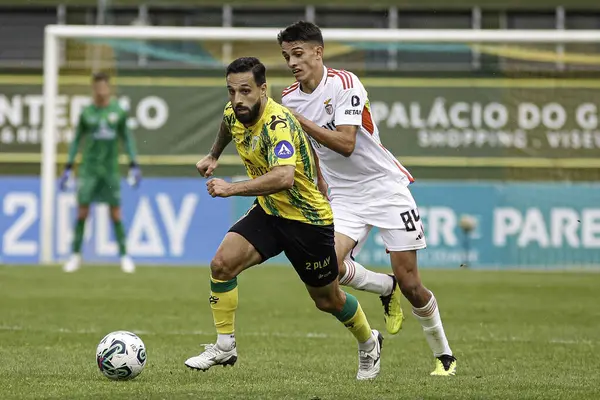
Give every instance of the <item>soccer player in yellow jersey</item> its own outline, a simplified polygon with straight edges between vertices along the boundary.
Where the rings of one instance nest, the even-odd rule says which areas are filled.
[[[257,200],[247,213],[226,234],[211,263],[211,292],[209,300],[218,337],[216,343],[207,345],[204,352],[185,361],[185,365],[193,369],[206,370],[216,365],[234,365],[237,360],[237,351],[234,333],[234,318],[238,303],[237,275],[246,269],[284,252],[305,285],[317,308],[335,316],[357,338],[359,350],[359,365],[357,380],[374,379],[380,371],[380,356],[383,337],[378,331],[372,330],[356,298],[340,289],[334,241],[333,215],[328,201],[319,191],[315,183],[316,172],[309,144],[299,123],[288,110],[268,97],[265,66],[256,58],[249,57],[236,59],[227,67],[226,78],[230,101],[225,108],[223,120],[216,140],[209,154],[196,164],[201,176],[210,177],[217,166],[217,160],[226,146],[233,140],[251,181],[232,183],[215,178],[206,182],[211,197],[256,196]]]

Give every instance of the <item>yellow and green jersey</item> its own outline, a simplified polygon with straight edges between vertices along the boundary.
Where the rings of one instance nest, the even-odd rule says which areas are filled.
[[[265,196],[258,196],[258,202],[267,214],[287,219],[299,221],[315,225],[328,225],[333,223],[333,215],[329,203],[318,190],[315,181],[316,172],[310,147],[301,126],[289,110],[269,98],[261,118],[252,126],[247,128],[236,119],[233,108],[229,102],[226,106],[224,112],[224,120],[230,131],[238,152],[242,159],[249,177],[253,179],[266,174],[274,167],[286,165],[295,165],[294,186],[290,189]]]
[[[118,175],[119,141],[123,141],[131,161],[135,160],[136,153],[134,140],[127,125],[127,114],[119,105],[117,101],[113,100],[105,107],[99,107],[93,104],[85,107],[80,115],[74,139],[69,148],[68,163],[72,164],[78,151],[80,143],[83,142],[82,157],[79,173],[80,176],[103,176]]]

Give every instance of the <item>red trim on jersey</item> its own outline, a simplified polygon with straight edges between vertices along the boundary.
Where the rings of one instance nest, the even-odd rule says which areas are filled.
[[[349,72],[345,71],[346,70],[342,70],[339,72],[346,76],[348,84],[348,88],[353,88],[353,79]]]
[[[299,84],[299,82],[295,82],[295,83],[291,85],[282,91],[282,98],[286,96],[288,94],[294,91],[298,88]]]
[[[380,143],[379,145],[389,154],[393,157],[393,161],[403,174],[406,175],[409,180],[409,182],[413,183],[415,181],[411,174],[400,165],[391,152]]]
[[[345,91],[347,87],[345,79],[337,71],[332,69],[328,69],[328,71],[332,73],[335,76],[339,77],[342,82],[343,86],[343,88]]]
[[[343,86],[343,89],[346,90],[350,88],[353,88],[353,81],[352,77],[347,71],[341,70],[337,70],[330,68],[327,69],[329,76],[329,73],[339,77],[342,82]]]
[[[296,82],[295,82],[287,87],[282,91],[286,91],[294,89],[300,84],[297,80]]]
[[[334,73],[338,76],[339,76],[343,83],[343,88],[344,90],[348,89],[348,81],[347,76],[342,73],[343,72],[338,70]]]
[[[374,132],[374,124],[368,107],[364,106],[362,114],[362,124],[363,128],[367,130],[372,136]]]

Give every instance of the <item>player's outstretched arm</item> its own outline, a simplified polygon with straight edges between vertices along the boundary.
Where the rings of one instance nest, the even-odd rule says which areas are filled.
[[[264,196],[280,192],[292,188],[294,183],[295,165],[283,165],[274,167],[267,173],[249,181],[244,181],[231,184],[221,179],[213,179],[206,183],[209,193],[213,197],[248,196]]]
[[[305,132],[319,143],[336,152],[348,158],[353,152],[355,147],[358,128],[357,126],[347,125],[343,125],[337,126],[335,131],[323,128],[299,114],[295,113],[294,115],[301,125]]]

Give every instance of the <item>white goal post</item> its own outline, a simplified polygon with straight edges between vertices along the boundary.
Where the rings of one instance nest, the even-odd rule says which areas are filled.
[[[57,134],[56,101],[58,93],[59,59],[59,40],[70,38],[96,39],[100,38],[125,39],[229,41],[240,41],[275,42],[280,29],[274,28],[177,27],[112,26],[47,25],[45,29],[44,50],[44,69],[43,97],[44,101],[41,176],[40,264],[51,264],[54,260],[54,217],[56,186],[56,152]],[[482,30],[466,29],[462,30],[344,29],[322,29],[325,40],[341,42],[418,43],[543,43],[550,44],[573,43],[593,43],[600,42],[600,30]]]

